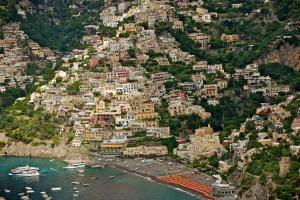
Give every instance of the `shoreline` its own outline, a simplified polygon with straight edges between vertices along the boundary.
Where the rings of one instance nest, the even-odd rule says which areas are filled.
[[[114,164],[108,164],[107,166],[111,167],[120,171],[124,171],[131,175],[137,176],[141,178],[143,178],[149,181],[166,186],[171,188],[185,193],[200,199],[206,200],[208,199],[204,197],[200,194],[192,190],[190,190],[186,188],[175,184],[167,183],[161,180],[154,176],[149,175],[141,172],[138,172],[122,166]]]
[[[108,162],[104,162],[106,167],[110,167],[122,172],[126,172],[130,175],[136,176],[140,178],[146,179],[148,181],[155,182],[156,184],[160,184],[171,188],[180,191],[197,198],[199,199],[208,200],[199,193],[184,187],[174,184],[165,182],[161,180],[155,176],[152,176],[148,174],[129,169],[129,168],[112,163]],[[91,168],[96,169],[98,168],[92,168],[93,164],[92,160],[84,160],[80,159],[76,160],[70,160],[57,157],[53,156],[52,157],[38,156],[23,156],[4,154],[0,154],[0,157],[23,157],[40,158],[47,159],[49,160],[54,159],[58,161],[61,161],[67,164],[71,164],[77,162],[86,162],[86,165]]]

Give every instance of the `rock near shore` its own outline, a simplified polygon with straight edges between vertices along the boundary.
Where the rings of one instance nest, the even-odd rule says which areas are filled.
[[[89,156],[88,151],[84,150],[85,149],[75,148],[69,147],[63,144],[61,144],[52,148],[51,145],[44,145],[34,146],[30,144],[25,144],[21,142],[16,142],[6,146],[0,150],[0,154],[5,154],[13,156],[23,156],[42,157],[53,158],[73,160],[87,159]]]

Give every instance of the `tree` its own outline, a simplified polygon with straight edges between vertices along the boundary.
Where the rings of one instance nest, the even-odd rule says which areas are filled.
[[[131,48],[128,49],[128,53],[131,58],[136,58],[136,50],[135,49],[131,47]]]
[[[73,95],[78,93],[79,91],[79,87],[81,84],[81,82],[79,81],[75,81],[73,84],[69,85],[66,89],[69,94]]]
[[[173,135],[172,137],[164,139],[161,140],[161,144],[165,146],[167,146],[169,154],[173,154],[173,149],[177,147],[178,145],[178,144],[175,137]]]

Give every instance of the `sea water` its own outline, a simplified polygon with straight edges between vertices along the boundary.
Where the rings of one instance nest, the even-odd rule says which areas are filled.
[[[195,200],[199,198],[167,186],[150,181],[146,179],[125,173],[121,173],[120,171],[110,167],[95,169],[86,166],[83,171],[64,169],[65,163],[61,161],[38,158],[22,157],[0,157],[0,197],[3,197],[7,200],[15,200],[20,199],[19,193],[22,193],[26,191],[25,187],[30,187],[35,191],[29,195],[30,199],[37,200],[44,199],[40,193],[40,192],[44,191],[55,200],[70,200],[74,199],[87,200]],[[20,166],[23,166],[27,164],[31,166],[40,168],[40,176],[34,177],[28,177],[12,176],[8,175],[10,169]],[[61,187],[62,191],[51,191],[52,187]],[[72,184],[72,182],[79,182],[79,185]],[[8,193],[4,191],[6,189],[11,191]],[[114,178],[110,178],[108,177],[114,176]]]

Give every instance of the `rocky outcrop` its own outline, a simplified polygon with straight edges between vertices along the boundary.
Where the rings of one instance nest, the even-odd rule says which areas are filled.
[[[67,160],[85,160],[89,158],[89,153],[85,149],[73,148],[67,146],[63,144],[61,144],[58,146],[52,148],[50,145],[45,145],[33,146],[30,144],[25,144],[20,142],[16,142],[6,146],[0,150],[0,155],[5,154],[15,156],[27,156],[38,157],[53,158],[57,158]]]
[[[243,193],[240,199],[245,200],[267,200],[268,198],[268,189],[264,186],[259,183],[260,182],[255,182],[257,183],[250,187],[250,189],[244,192]]]
[[[260,64],[274,63],[278,63],[290,66],[294,68],[296,70],[300,70],[300,46],[296,46],[285,43],[285,44],[280,46],[279,48],[273,49],[267,54],[255,61],[255,63]]]

